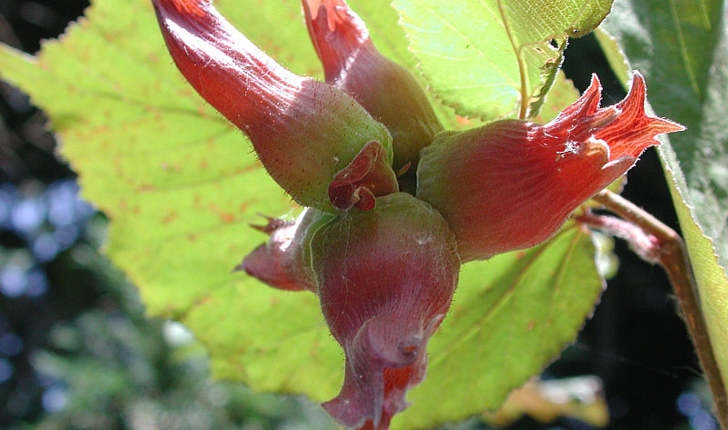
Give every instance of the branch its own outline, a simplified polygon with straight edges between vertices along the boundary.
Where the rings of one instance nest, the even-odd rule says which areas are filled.
[[[685,322],[696,349],[699,360],[711,390],[716,408],[716,415],[722,429],[728,430],[728,397],[710,341],[707,328],[699,303],[699,295],[688,258],[684,242],[676,232],[651,215],[624,198],[608,190],[603,190],[592,199],[623,219],[602,215],[598,215],[588,211],[576,218],[580,222],[588,226],[627,241],[635,252],[645,261],[660,265],[666,272],[672,284]]]

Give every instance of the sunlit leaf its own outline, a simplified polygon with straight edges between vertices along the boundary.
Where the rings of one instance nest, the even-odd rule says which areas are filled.
[[[306,393],[318,401],[334,396],[342,378],[337,372],[344,360],[327,331],[313,294],[284,294],[232,270],[251,249],[267,239],[247,224],[260,222],[259,214],[280,215],[292,210],[290,200],[259,166],[245,137],[205,103],[184,81],[169,59],[149,1],[105,0],[96,2],[88,11],[88,19],[72,28],[61,42],[47,42],[38,59],[23,57],[5,48],[0,55],[1,76],[24,88],[48,113],[62,141],[61,153],[78,173],[84,196],[111,217],[107,254],[139,288],[149,314],[174,317],[187,324],[211,352],[213,372],[219,377],[241,380],[260,390]],[[223,0],[219,3],[270,50],[289,60],[287,64],[296,70],[321,69],[302,26],[298,4],[267,4],[271,13],[256,17]],[[273,24],[300,30],[281,47],[264,38]]]
[[[409,396],[414,405],[393,421],[395,428],[427,428],[431,425],[465,417],[488,409],[495,410],[512,390],[543,369],[574,338],[592,309],[603,285],[596,271],[593,255],[594,250],[588,235],[573,224],[550,242],[528,251],[505,254],[484,262],[467,263],[462,270],[460,286],[456,293],[451,311],[437,335],[431,339],[428,379]]]
[[[390,6],[391,0],[353,0],[347,2],[354,11],[364,19],[377,49],[385,56],[411,70],[413,75],[423,88],[427,87],[428,83],[422,75],[416,70],[417,60],[409,49],[405,32],[399,24],[399,14]],[[446,106],[432,94],[428,91],[429,98],[433,105],[434,109],[440,120],[447,128],[462,128],[465,124],[458,121],[452,108]]]
[[[571,35],[581,35],[593,29],[607,15],[612,0],[531,1],[465,0],[456,3],[433,0],[395,0],[394,5],[400,14],[414,53],[419,60],[422,71],[431,83],[433,91],[462,115],[491,119],[516,115],[539,97],[543,86],[557,71],[560,64],[564,38]]]
[[[538,116],[532,119],[535,122],[544,124],[556,117],[561,111],[565,107],[577,100],[580,94],[571,80],[567,79],[563,71],[559,71],[555,76],[555,81],[546,95],[538,101],[542,103],[538,109]]]

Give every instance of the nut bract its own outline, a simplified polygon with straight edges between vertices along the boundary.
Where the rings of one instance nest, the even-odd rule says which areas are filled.
[[[254,45],[221,16],[208,0],[153,0],[160,27],[168,48],[178,68],[200,95],[249,137],[260,160],[273,179],[300,204],[330,211],[335,211],[328,199],[328,187],[334,175],[348,165],[367,143],[374,142],[382,147],[381,153],[385,162],[376,164],[384,172],[374,172],[378,178],[386,178],[392,183],[379,189],[397,189],[396,178],[390,167],[392,159],[391,137],[385,126],[375,120],[352,97],[328,84],[294,74],[277,63]]]
[[[334,217],[313,209],[305,210],[294,223],[271,220],[263,229],[271,234],[269,241],[249,254],[239,267],[272,287],[291,291],[310,290],[319,296],[323,314],[334,338],[340,343],[346,356],[345,380],[339,396],[323,405],[333,418],[348,428],[387,429],[392,417],[407,406],[405,393],[423,380],[427,362],[426,344],[448,311],[457,281],[460,263],[454,238],[445,221],[430,205],[405,193],[395,193],[380,198],[376,207],[369,211],[351,210]]]
[[[679,131],[685,128],[671,121],[646,115],[644,109],[646,90],[644,80],[639,73],[635,73],[631,90],[622,102],[606,108],[600,108],[601,86],[596,76],[582,97],[562,111],[557,118],[544,125],[518,120],[497,121],[476,129],[440,134],[433,144],[423,151],[419,168],[417,197],[429,202],[442,213],[457,237],[459,251],[463,261],[489,258],[497,254],[534,246],[552,237],[575,209],[629,170],[644,150],[658,143],[654,138],[658,134]]]
[[[298,217],[295,222],[269,218],[267,225],[254,227],[270,235],[268,242],[261,245],[244,258],[236,270],[243,270],[250,275],[272,287],[284,290],[295,291],[308,290],[316,293],[316,286],[313,272],[308,261],[310,257],[307,252],[311,238],[316,231],[332,219],[331,215],[312,208],[307,208]]]
[[[393,166],[396,172],[410,164],[413,177],[421,148],[430,144],[434,135],[444,129],[437,117],[423,90],[408,70],[380,54],[374,45],[364,22],[343,0],[302,0],[308,30],[318,55],[324,65],[325,80],[353,97],[376,119],[386,125],[393,138],[394,158]]]
[[[406,407],[405,395],[408,389],[421,382],[425,375],[427,361],[426,344],[448,311],[457,282],[460,264],[454,238],[442,216],[428,204],[405,193],[395,193],[378,199],[377,207],[369,212],[349,211],[319,230],[311,240],[311,263],[316,275],[318,293],[325,318],[332,333],[346,353],[345,381],[340,394],[322,406],[339,422],[349,428],[387,429],[392,416]]]

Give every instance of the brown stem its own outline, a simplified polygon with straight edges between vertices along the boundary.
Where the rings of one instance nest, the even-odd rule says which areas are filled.
[[[596,195],[593,199],[621,218],[598,215],[588,212],[577,218],[580,222],[609,234],[625,239],[639,256],[650,263],[659,264],[666,272],[673,286],[683,316],[714,399],[717,417],[722,429],[728,430],[728,398],[719,367],[711,346],[707,328],[699,302],[699,295],[688,258],[684,242],[676,232],[642,209],[615,193],[605,190]]]

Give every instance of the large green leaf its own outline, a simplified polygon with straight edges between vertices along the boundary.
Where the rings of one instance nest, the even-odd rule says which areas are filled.
[[[455,296],[452,309],[436,336],[432,338],[429,349],[430,355],[427,381],[409,396],[413,405],[394,421],[396,428],[428,428],[434,423],[441,423],[481,412],[485,409],[494,410],[502,403],[508,393],[544,368],[577,334],[602,289],[602,282],[595,269],[594,252],[589,236],[572,224],[554,239],[534,249],[501,255],[485,262],[468,263],[462,270],[460,284]]]
[[[163,42],[149,1],[107,0],[95,2],[88,12],[88,19],[71,29],[61,42],[47,42],[38,59],[20,57],[6,48],[0,56],[1,75],[22,87],[47,111],[62,142],[61,152],[79,174],[84,195],[111,218],[107,254],[138,285],[149,314],[176,318],[188,325],[211,351],[212,367],[218,377],[243,380],[259,390],[305,392],[318,401],[334,396],[342,376],[330,370],[342,367],[342,355],[327,331],[314,296],[288,294],[265,287],[245,275],[231,271],[250,250],[266,239],[247,225],[261,222],[259,214],[279,215],[290,211],[290,201],[256,162],[245,137],[198,97],[173,66]],[[293,69],[320,69],[300,20],[298,5],[287,4],[264,16],[236,13],[238,27],[251,29],[252,36],[264,34],[274,25],[301,30],[281,47],[266,41],[268,50],[278,52]],[[222,2],[220,6],[228,7],[239,2]]]
[[[545,1],[519,0],[464,0],[456,3],[433,0],[395,0],[394,5],[400,14],[414,53],[419,60],[422,71],[431,83],[433,90],[448,104],[453,106],[459,114],[490,119],[525,114],[525,107],[534,102],[538,104],[544,85],[551,80],[560,65],[564,40],[567,36],[584,34],[598,25],[609,11],[612,0],[563,0]]]
[[[291,211],[291,202],[259,166],[244,136],[201,100],[175,70],[163,44],[148,0],[96,0],[82,23],[73,27],[61,41],[47,42],[38,58],[25,56],[4,46],[0,51],[0,77],[22,87],[49,115],[62,143],[62,154],[79,174],[85,197],[99,206],[111,219],[107,253],[137,284],[150,315],[176,318],[187,325],[208,348],[216,377],[242,381],[259,390],[307,394],[315,400],[329,400],[339,391],[343,373],[343,354],[328,332],[313,294],[289,293],[272,289],[231,269],[266,237],[247,226],[261,221],[257,214],[280,215]],[[453,310],[431,342],[429,378],[410,394],[414,406],[393,423],[400,428],[426,427],[497,407],[510,390],[544,367],[575,336],[603,286],[593,263],[593,250],[588,236],[571,225],[551,242],[533,250],[500,256],[486,262],[470,263],[464,268]],[[298,73],[319,74],[320,67],[308,42],[297,2],[251,2],[220,0],[215,3],[249,37]],[[396,17],[385,0],[351,2],[370,24],[373,38],[382,51],[409,66],[415,65]],[[575,96],[572,85],[561,76],[556,80],[558,90],[543,109],[548,118]]]
[[[368,0],[353,0],[347,2],[356,13],[363,17],[370,32],[374,43],[378,50],[385,56],[411,70],[415,79],[424,87],[428,86],[425,78],[415,70],[417,61],[409,49],[405,33],[398,23],[399,16],[393,8],[389,7],[391,0],[387,1],[379,0],[374,1]],[[447,128],[460,128],[469,124],[458,121],[452,108],[444,105],[430,93],[428,93],[429,99],[433,105],[434,109],[440,120]]]
[[[609,32],[617,38],[632,67],[641,71],[647,79],[651,103],[656,112],[686,125],[687,131],[670,136],[670,145],[662,145],[660,152],[697,281],[703,310],[709,327],[709,332],[722,372],[724,384],[728,386],[728,280],[725,269],[728,265],[728,137],[728,118],[725,112],[728,99],[728,38],[724,18],[726,14],[724,2],[719,0],[680,1],[644,0],[624,0],[615,3],[614,12],[605,24]],[[615,69],[624,74],[625,64],[616,48],[605,35],[600,35],[600,39]]]

